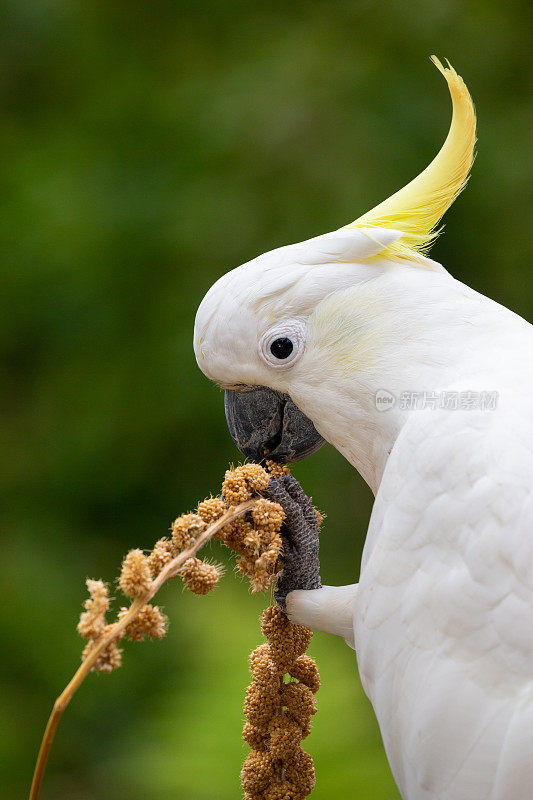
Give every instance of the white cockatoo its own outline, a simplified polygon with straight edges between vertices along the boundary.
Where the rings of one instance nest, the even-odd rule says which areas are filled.
[[[376,714],[393,774],[404,800],[532,800],[533,784],[533,329],[524,319],[454,279],[442,266],[424,255],[440,219],[467,182],[475,144],[475,114],[469,91],[454,69],[433,59],[448,83],[453,105],[451,128],[438,156],[412,182],[351,224],[327,234],[266,253],[224,275],[206,294],[196,316],[194,347],[198,363],[205,375],[226,389],[226,409],[231,432],[245,455],[260,459],[269,451],[282,460],[296,460],[328,441],[350,461],[376,494],[357,585],[314,588],[292,586],[285,599],[287,612],[294,622],[341,636],[355,649],[362,683]]]

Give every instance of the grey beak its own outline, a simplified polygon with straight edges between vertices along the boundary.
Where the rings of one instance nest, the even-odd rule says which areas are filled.
[[[288,395],[263,387],[254,387],[249,389],[225,391],[225,411],[229,431],[238,449],[250,460],[259,462],[268,457],[281,464],[296,462],[317,451],[325,442],[312,423],[299,409]]]

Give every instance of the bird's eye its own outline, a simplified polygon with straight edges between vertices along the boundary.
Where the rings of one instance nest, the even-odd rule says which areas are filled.
[[[290,319],[278,323],[264,333],[259,342],[259,356],[269,366],[278,369],[287,369],[295,364],[304,352],[307,332],[307,327],[304,321],[300,319]]]
[[[285,360],[291,355],[294,349],[294,345],[290,338],[286,337],[281,337],[274,340],[270,346],[270,351],[274,357],[280,360]]]

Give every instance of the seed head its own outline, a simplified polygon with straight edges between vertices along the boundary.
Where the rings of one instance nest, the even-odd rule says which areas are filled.
[[[256,751],[252,751],[247,757],[243,765],[241,773],[241,782],[244,790],[249,791],[256,792],[267,787],[273,776],[273,766],[271,760],[266,752]]]
[[[240,466],[233,470],[227,470],[222,487],[223,496],[229,505],[235,505],[246,501],[255,493],[262,491],[267,488],[270,481],[269,474],[258,464],[251,463]]]
[[[228,547],[238,553],[244,553],[246,549],[245,540],[247,536],[253,534],[254,529],[252,524],[242,516],[234,520],[223,527],[221,531],[221,538]]]
[[[151,573],[148,559],[140,549],[131,549],[123,561],[119,584],[121,589],[124,594],[129,597],[134,597],[138,596],[150,588],[151,580]]]
[[[265,490],[269,486],[270,478],[266,470],[261,465],[254,463],[249,463],[243,465],[236,470],[244,477],[253,493]]]
[[[279,534],[274,534],[270,542],[268,547],[256,561],[256,565],[257,569],[262,570],[264,569],[273,573],[273,569],[280,554],[282,545],[282,541]]]
[[[166,620],[159,607],[146,604],[139,611],[135,619],[128,624],[125,630],[125,634],[131,641],[143,641],[146,635],[150,638],[163,638],[166,632]],[[128,613],[129,609],[122,607],[117,618],[121,619]]]
[[[259,687],[253,681],[246,691],[244,705],[244,714],[247,720],[259,730],[267,732],[270,720],[279,708],[279,698],[274,695],[263,695]]]
[[[253,664],[252,669],[253,680],[256,686],[263,695],[271,695],[279,692],[280,684],[280,675],[269,656],[267,651],[256,657]]]
[[[304,797],[308,795],[314,787],[315,783],[315,772],[312,757],[305,751],[299,748],[289,755],[284,762],[285,774],[287,779],[300,789]]]
[[[318,669],[314,660],[310,657],[304,654],[299,656],[289,668],[288,671],[291,676],[308,687],[313,693],[317,692],[320,686],[320,678]]]
[[[276,479],[284,476],[290,474],[290,470],[288,466],[280,464],[272,460],[267,460],[266,463],[271,479]]]
[[[237,505],[251,498],[252,492],[244,475],[238,469],[234,470],[226,470],[225,477],[222,487],[222,491],[226,502],[230,505]]]
[[[284,713],[282,715],[274,717],[271,721],[269,727],[270,736],[269,751],[273,759],[284,759],[300,746],[303,735],[302,729],[295,720]]]
[[[212,497],[200,502],[197,508],[197,513],[206,524],[208,525],[219,519],[227,510],[226,503],[219,497]],[[223,528],[214,535],[214,539],[221,539]]]
[[[261,628],[269,643],[269,651],[272,659],[284,672],[291,665],[298,656],[304,653],[308,646],[312,636],[312,631],[304,626],[292,625],[279,606],[271,606],[263,611]]]
[[[272,783],[268,788],[264,794],[262,800],[302,800],[305,796],[298,787],[286,780]]]
[[[206,524],[202,518],[197,514],[190,513],[177,518],[172,524],[172,542],[176,550],[180,551],[191,545],[206,528]]]
[[[280,607],[272,605],[264,609],[261,618],[261,630],[264,636],[268,639],[270,644],[273,637],[283,636],[289,632],[291,623]]]
[[[265,751],[268,746],[268,736],[258,728],[257,728],[250,723],[246,722],[243,729],[243,738],[253,750]]]
[[[104,672],[108,673],[121,666],[122,656],[122,650],[118,648],[116,642],[112,640],[99,655],[91,670],[92,671]],[[82,653],[82,661],[84,661],[97,644],[99,640],[90,640],[85,647]]]
[[[280,528],[285,516],[283,509],[280,504],[262,498],[257,503],[251,511],[256,528],[276,533]]]
[[[109,607],[108,589],[105,583],[100,580],[87,579],[86,583],[90,596],[84,603],[85,610],[81,615],[77,628],[78,632],[83,638],[88,639],[96,638],[102,634],[106,624],[106,613]]]
[[[251,557],[257,557],[259,554],[262,546],[262,542],[260,534],[252,527],[249,531],[244,538],[244,544],[246,553]]]
[[[291,682],[283,686],[281,696],[282,704],[287,708],[288,712],[298,723],[305,730],[310,722],[311,716],[316,713],[316,703],[312,691],[302,683],[295,683]]]
[[[173,557],[173,553],[175,549],[172,542],[168,538],[164,537],[157,541],[148,557],[148,562],[152,577],[153,578],[157,577],[163,568]]]
[[[193,593],[201,595],[206,594],[214,588],[221,576],[221,567],[216,566],[203,561],[194,557],[187,560],[181,568],[180,574],[185,584]]]
[[[253,594],[261,591],[265,591],[274,581],[276,576],[272,572],[272,571],[265,568],[260,569],[254,566],[252,573],[249,577],[252,591]]]
[[[257,647],[251,652],[249,658],[250,666],[250,670],[252,673],[257,663],[262,663],[264,659],[269,657],[268,644],[264,643]]]

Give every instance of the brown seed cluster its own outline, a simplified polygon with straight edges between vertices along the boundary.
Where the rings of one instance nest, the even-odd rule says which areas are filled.
[[[225,524],[213,535],[239,555],[238,570],[249,579],[253,591],[265,590],[275,582],[282,568],[282,543],[280,532],[285,516],[281,506],[260,496],[272,479],[288,474],[288,468],[267,461],[268,472],[259,464],[246,464],[226,472],[220,497],[212,497],[200,502],[195,512],[182,515],[171,524],[171,536],[159,539],[148,556],[139,549],[132,549],[124,559],[119,580],[120,590],[134,602],[130,608],[122,607],[114,624],[107,624],[106,617],[109,607],[108,587],[101,581],[86,580],[90,596],[85,602],[78,626],[79,632],[87,641],[82,660],[119,626],[119,630],[101,651],[92,669],[109,673],[121,664],[122,651],[117,645],[124,636],[136,642],[149,638],[162,638],[166,632],[166,620],[160,609],[149,602],[162,581],[161,572],[175,559],[194,545],[200,535],[235,506],[254,498],[253,507],[245,514]],[[270,606],[263,612],[261,628],[267,641],[255,649],[250,656],[250,667],[253,678],[245,696],[244,709],[246,720],[242,736],[252,748],[242,768],[241,777],[245,800],[302,800],[312,791],[315,781],[313,759],[301,747],[301,742],[310,733],[310,720],[316,710],[314,696],[320,685],[319,673],[314,660],[305,654],[312,635],[310,629],[292,624],[278,606]],[[206,594],[217,585],[222,569],[193,556],[183,561],[180,567],[168,570],[168,578],[179,572],[186,587],[196,594]]]
[[[103,581],[87,579],[86,584],[90,595],[84,604],[85,611],[81,615],[77,628],[78,632],[87,642],[82,654],[83,661],[89,653],[108,631],[110,627],[107,623],[106,616],[110,603],[107,585]],[[118,637],[103,649],[94,665],[93,671],[110,672],[121,664],[122,651],[117,645]]]
[[[249,579],[253,592],[264,590],[276,580],[281,568],[280,556],[282,543],[279,532],[285,515],[281,506],[259,496],[253,509],[244,516],[236,519],[222,527],[214,536],[240,556],[237,567],[240,573]],[[212,523],[216,521],[232,507],[249,500],[268,487],[271,477],[263,467],[253,462],[226,471],[222,487],[222,497],[204,499],[198,506],[196,512],[179,517],[172,525],[172,540],[170,544],[170,557],[181,549],[188,546]],[[186,562],[180,573],[187,588],[197,594],[206,594],[217,584],[221,569],[195,558]],[[157,555],[157,564],[162,563],[162,557]]]
[[[253,679],[246,693],[244,705],[245,723],[242,736],[252,749],[242,768],[241,777],[245,800],[303,800],[312,790],[316,781],[312,757],[301,748],[301,742],[309,734],[311,717],[316,711],[314,695],[319,687],[320,680],[315,662],[305,654],[313,633],[305,627],[293,625],[278,606],[271,606],[263,611],[261,629],[268,641],[255,649],[250,656],[250,667]]]
[[[210,524],[218,520],[227,510],[226,503],[219,497],[211,497],[198,504],[197,511],[198,516],[207,524]],[[215,534],[215,538],[220,538],[220,534]]]
[[[267,468],[272,479],[276,479],[284,476],[290,474],[290,470],[288,466],[280,464],[272,460],[267,460],[266,463]]]
[[[186,586],[194,593],[199,595],[206,594],[214,588],[218,582],[221,574],[221,568],[203,561],[194,556],[186,561],[182,568],[180,573]]]
[[[102,634],[106,624],[106,613],[109,607],[109,602],[108,589],[104,581],[87,579],[86,582],[90,597],[84,602],[85,611],[81,614],[77,628],[78,632],[83,638],[88,640],[99,637]]]
[[[110,672],[122,665],[122,650],[118,647],[117,642],[123,637],[119,636],[109,643],[106,646],[100,653],[92,669],[93,671],[104,672]],[[82,653],[82,660],[84,660],[99,642],[100,636],[88,641]],[[111,626],[106,626],[103,633],[106,634]]]
[[[151,581],[151,572],[147,556],[139,549],[131,549],[124,559],[121,572],[119,583],[120,588],[127,597],[133,598],[142,594],[149,589]]]
[[[247,517],[234,523],[232,527],[223,537],[224,543],[240,555],[238,566],[239,572],[249,579],[253,592],[265,590],[274,583],[281,569],[281,562],[280,558],[282,543],[280,531],[285,515],[281,506],[261,497]]]
[[[163,568],[172,560],[174,551],[173,543],[167,538],[163,537],[157,541],[148,557],[148,563],[152,577],[153,578],[157,577]]]
[[[124,636],[136,642],[146,638],[162,638],[166,631],[166,620],[158,607],[149,603],[153,582],[170,562],[195,543],[199,536],[233,506],[246,501],[268,486],[270,475],[259,464],[246,464],[225,473],[222,497],[212,497],[200,502],[195,512],[182,515],[172,522],[171,537],[160,538],[147,556],[141,549],[131,549],[124,558],[118,583],[123,595],[137,602],[147,599],[130,622],[112,638],[99,655],[93,669],[99,671],[110,671],[120,666],[122,653],[117,644]],[[279,532],[284,516],[281,506],[259,497],[253,513],[228,523],[215,535],[240,555],[239,570],[250,578],[254,592],[271,585],[280,569],[279,558],[281,547]],[[89,594],[78,624],[78,633],[88,641],[82,655],[83,661],[105,635],[111,634],[115,628],[105,620],[110,604],[107,586],[101,581],[88,579],[87,584]],[[197,595],[207,594],[215,587],[221,576],[221,568],[192,556],[184,562],[179,571],[185,586]],[[122,607],[115,622],[123,620],[129,609]]]
[[[125,629],[115,634],[99,655],[92,669],[101,672],[110,672],[121,665],[123,651],[117,646],[124,636],[133,641],[141,641],[147,636],[151,638],[162,638],[166,631],[166,620],[158,606],[145,603]],[[77,628],[81,636],[86,639],[87,643],[82,653],[83,661],[101,641],[103,637],[114,631],[116,625],[107,623],[106,616],[110,603],[107,586],[103,581],[87,579],[86,583],[90,596],[86,601]],[[146,560],[141,551],[130,551],[124,562],[120,582],[129,591],[137,590],[140,585],[146,586]],[[129,609],[124,607],[118,614],[119,621],[128,613]]]
[[[143,641],[146,636],[150,638],[163,638],[166,632],[166,619],[158,606],[154,606],[150,604],[145,604],[141,608],[136,617],[125,627],[125,636],[132,641]],[[122,606],[117,618],[121,619],[128,613],[129,609]]]
[[[186,587],[195,594],[202,595],[207,594],[217,585],[222,573],[221,566],[210,564],[196,557],[192,557],[187,560],[180,569],[180,575]],[[172,525],[171,556],[175,557],[183,550],[192,545],[199,535],[206,530],[208,522],[204,517],[197,513],[190,513],[177,518]]]
[[[172,543],[176,551],[180,551],[191,545],[206,528],[206,524],[199,515],[190,513],[177,518],[172,525]]]
[[[249,463],[232,470],[226,470],[225,477],[222,487],[222,493],[228,505],[236,505],[245,501],[251,498],[253,494],[266,489],[271,479],[265,469],[258,464],[253,463]]]
[[[220,518],[228,509],[226,503],[220,498],[209,498],[199,504],[196,513],[184,514],[173,521],[171,528],[171,539],[163,538],[158,541],[147,559],[152,578],[156,578],[164,567],[184,550],[191,546],[202,533],[207,529],[208,525]],[[216,586],[222,574],[221,566],[210,564],[196,557],[192,557],[185,562],[180,570],[180,574],[186,587],[196,594],[206,594]]]

